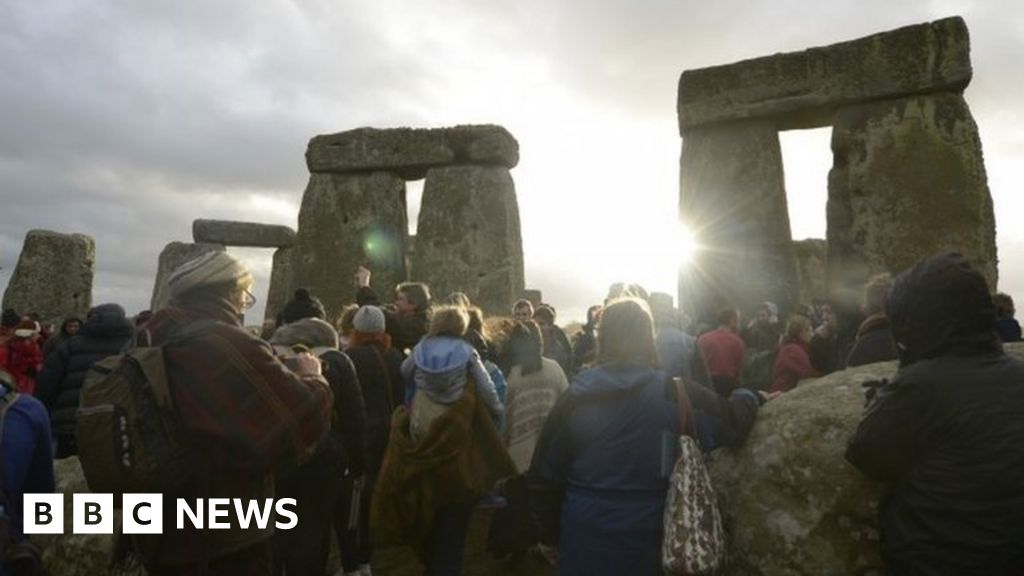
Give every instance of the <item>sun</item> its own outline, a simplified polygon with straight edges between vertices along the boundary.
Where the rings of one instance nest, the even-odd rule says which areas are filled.
[[[693,262],[700,248],[696,236],[691,229],[681,222],[674,229],[671,240],[671,249],[674,254],[678,264],[681,266],[687,266]]]

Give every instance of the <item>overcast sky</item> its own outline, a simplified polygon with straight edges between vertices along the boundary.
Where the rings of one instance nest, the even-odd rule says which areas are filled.
[[[1024,5],[1014,1],[829,1],[700,2],[676,0],[502,0],[363,1],[185,0],[166,2],[131,0],[0,0],[0,287],[6,286],[26,232],[34,228],[90,234],[98,244],[94,302],[118,301],[132,314],[148,306],[159,252],[170,240],[189,241],[194,218],[219,218],[296,225],[299,202],[308,177],[303,155],[310,136],[361,127],[433,127],[470,123],[498,123],[509,129],[520,142],[521,162],[513,171],[520,203],[528,287],[541,288],[566,321],[602,298],[609,283],[619,279],[675,294],[675,266],[662,238],[672,227],[677,205],[679,139],[675,109],[677,80],[682,70],[826,44],[960,13],[971,31],[974,79],[966,94],[980,129],[996,214],[1002,289],[1024,300],[1024,199],[1020,192],[1024,167],[1024,73]],[[829,129],[784,134],[783,143],[794,238],[824,237]],[[261,300],[265,296],[271,250],[241,251],[256,273]]]

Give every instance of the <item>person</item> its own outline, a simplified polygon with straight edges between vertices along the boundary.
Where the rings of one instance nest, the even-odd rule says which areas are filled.
[[[324,319],[326,316],[325,310],[320,300],[307,288],[299,288],[295,290],[291,299],[287,301],[276,319],[276,326],[281,326],[292,323],[305,318],[313,318]]]
[[[576,334],[572,342],[573,358],[573,365],[577,370],[581,369],[585,366],[589,367],[596,355],[596,328],[602,307],[601,305],[591,305],[587,311],[587,319],[580,332]]]
[[[769,392],[786,392],[796,387],[799,381],[803,379],[819,377],[823,374],[810,363],[810,343],[813,336],[813,332],[810,319],[804,316],[794,315],[788,321],[785,335],[781,343],[773,368],[772,384]]]
[[[79,405],[80,394],[88,371],[94,363],[109,356],[117,355],[132,338],[134,327],[121,306],[113,302],[94,307],[87,313],[85,325],[77,334],[66,340],[46,358],[37,383],[37,396],[47,408],[51,419],[53,437],[56,444],[55,457],[61,459],[78,454],[76,435],[76,415]]]
[[[847,447],[846,459],[867,477],[886,486],[880,503],[881,551],[885,574],[916,575],[1024,575],[1024,430],[1024,361],[1007,356],[993,328],[995,312],[987,283],[981,273],[957,252],[943,252],[920,261],[894,279],[886,304],[899,356],[899,367],[894,378],[870,388],[874,393]]]
[[[353,335],[355,330],[353,323],[354,318],[361,306],[354,304],[350,304],[343,307],[336,322],[336,327],[339,337],[339,348],[344,351],[352,344]]]
[[[331,391],[321,372],[319,360],[308,353],[296,355],[288,368],[274,354],[269,344],[243,329],[243,313],[254,304],[252,276],[242,263],[225,252],[211,252],[180,265],[169,277],[170,303],[140,328],[137,341],[161,346],[186,327],[196,328],[198,322],[209,323],[200,333],[164,349],[168,383],[182,430],[194,452],[195,478],[179,488],[164,493],[164,510],[174,510],[176,498],[194,499],[214,496],[262,502],[273,497],[273,476],[282,466],[293,466],[307,457],[329,430],[329,417],[333,402]],[[134,547],[142,552],[150,576],[180,576],[196,574],[240,574],[268,576],[272,573],[271,540],[273,526],[241,528],[233,515],[228,518],[231,528],[218,530],[196,530],[186,521],[184,531],[176,528],[174,514],[165,514],[162,535],[134,536]]]
[[[1013,299],[1007,294],[999,292],[992,296],[996,311],[996,320],[995,322],[996,330],[1003,342],[1017,342],[1022,340],[1022,332],[1020,324],[1014,317],[1015,313],[1015,308]]]
[[[531,320],[514,324],[506,342],[499,362],[504,372],[508,374],[509,386],[506,407],[506,424],[501,437],[519,474],[504,483],[503,491],[507,505],[496,512],[488,537],[488,550],[498,558],[511,556],[520,557],[537,543],[536,532],[532,525],[525,474],[529,467],[540,432],[556,400],[569,387],[566,376],[557,362],[542,356],[543,343],[539,327]]]
[[[80,331],[82,327],[83,323],[82,319],[76,316],[70,316],[65,318],[62,322],[58,332],[46,340],[42,348],[44,362],[49,355],[56,350],[61,343],[69,339]]]
[[[734,307],[729,306],[721,309],[717,315],[718,327],[701,335],[698,339],[698,345],[705,360],[711,380],[715,389],[723,396],[728,396],[738,385],[746,350],[745,343],[737,334],[740,323],[740,312]]]
[[[496,425],[501,421],[504,409],[494,384],[479,354],[464,338],[470,318],[463,308],[452,306],[440,306],[434,312],[427,335],[413,350],[412,354],[403,361],[401,372],[406,384],[406,403],[411,406],[411,434],[414,439],[426,433],[432,420],[438,416],[441,407],[452,404],[460,398],[470,379],[476,388],[481,402],[486,406]]]
[[[556,312],[552,305],[542,304],[535,309],[533,319],[540,328],[543,337],[544,349],[544,356],[552,359],[559,363],[565,373],[569,375],[574,373],[573,362],[573,351],[567,335],[560,327],[555,324]]]
[[[508,374],[508,391],[506,409],[506,425],[503,435],[504,442],[518,470],[522,475],[528,469],[541,428],[559,395],[567,389],[568,381],[564,372],[555,360],[542,356],[543,344],[540,329],[532,320],[517,323],[512,329],[500,362],[503,372]]]
[[[23,526],[24,511],[23,504],[23,495],[27,493],[55,493],[55,479],[49,421],[45,407],[36,399],[29,395],[20,394],[16,391],[13,376],[0,368],[0,516],[5,516],[9,526],[7,558],[0,558],[0,574],[39,574],[30,568],[42,566],[41,553],[24,533]],[[10,564],[4,562],[14,557],[20,558]]]
[[[461,573],[463,550],[473,508],[483,495],[492,490],[497,480],[514,475],[515,469],[497,434],[495,423],[500,420],[503,407],[476,350],[463,339],[468,322],[467,312],[459,307],[441,306],[434,310],[427,336],[418,344],[402,366],[403,375],[415,383],[410,408],[400,407],[394,415],[390,441],[383,463],[371,510],[371,520],[380,545],[412,545],[422,551],[422,558],[431,576],[457,575]]]
[[[374,305],[356,308],[351,320],[352,326],[350,345],[346,350],[355,367],[359,380],[366,409],[367,429],[367,457],[365,479],[360,487],[351,481],[343,483],[341,497],[334,511],[334,527],[342,560],[342,572],[338,576],[360,574],[366,576],[370,575],[370,562],[372,557],[370,511],[372,497],[390,435],[392,413],[403,404],[404,392],[401,370],[403,355],[391,347],[391,339],[385,330],[386,320],[383,311]],[[358,515],[352,516],[353,505],[357,507]]]
[[[840,339],[840,325],[838,315],[828,302],[821,302],[816,313],[819,320],[810,319],[812,327],[812,336],[809,346],[809,355],[812,366],[823,375],[831,373],[842,368],[853,342],[852,337],[845,345]]]
[[[727,399],[694,382],[680,386],[658,367],[653,324],[646,303],[633,297],[611,302],[603,311],[599,327],[597,365],[574,376],[568,392],[559,399],[544,425],[528,474],[528,485],[542,551],[563,576],[662,575],[661,552],[665,501],[678,441],[678,393],[687,394],[698,428],[710,431],[701,441],[705,450],[742,444],[748,435],[764,396],[739,388]]]
[[[777,305],[769,301],[764,301],[758,307],[754,316],[744,329],[742,336],[747,350],[752,352],[773,350],[778,346],[782,333],[782,326],[779,320]]]
[[[652,310],[656,333],[656,347],[660,364],[662,368],[669,376],[682,378],[688,381],[693,381],[713,389],[713,385],[704,359],[696,338],[688,334],[682,329],[678,310],[671,308]]]
[[[894,360],[898,357],[888,316],[885,312],[885,300],[892,283],[891,275],[887,274],[880,274],[871,278],[864,287],[863,301],[861,309],[865,317],[858,329],[855,340],[846,361],[847,368],[873,363]]]
[[[23,394],[34,395],[36,386],[36,378],[42,367],[43,356],[41,346],[39,342],[41,329],[39,323],[26,317],[16,325],[6,347],[7,355],[6,368],[15,381],[17,391]]]
[[[313,317],[306,317],[279,327],[269,341],[280,357],[294,356],[294,350],[306,347],[321,361],[324,375],[330,385],[334,400],[330,434],[307,462],[297,468],[277,472],[275,498],[294,498],[297,502],[295,513],[301,520],[294,529],[275,531],[273,539],[274,574],[307,574],[311,576],[324,575],[335,506],[342,494],[343,484],[361,486],[366,472],[366,417],[364,401],[354,365],[346,354],[338,350],[338,334],[326,321]]]
[[[383,308],[387,323],[387,332],[391,336],[392,346],[404,354],[406,350],[411,350],[426,334],[429,323],[429,311],[431,304],[431,297],[429,288],[426,284],[418,282],[403,282],[396,287],[396,296],[392,310]],[[381,299],[369,285],[371,273],[366,267],[359,267],[355,274],[355,282],[358,287],[356,300],[359,305],[381,305]]]
[[[512,316],[514,320],[521,321],[532,320],[535,312],[533,304],[529,300],[523,299],[519,299],[512,305]]]

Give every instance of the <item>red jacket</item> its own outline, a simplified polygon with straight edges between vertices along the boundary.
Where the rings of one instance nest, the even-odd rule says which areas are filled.
[[[783,392],[788,391],[796,387],[797,383],[802,379],[818,377],[823,375],[811,365],[809,354],[809,344],[802,342],[788,342],[783,344],[777,355],[773,370],[773,383],[769,391],[774,392],[778,391]]]
[[[35,390],[35,377],[41,369],[43,357],[40,345],[36,340],[14,337],[8,342],[6,364],[7,370],[15,380],[17,392],[34,396]]]
[[[733,332],[723,327],[703,334],[698,340],[698,345],[706,362],[711,378],[723,376],[734,378],[738,378],[742,368],[746,345],[742,339]]]

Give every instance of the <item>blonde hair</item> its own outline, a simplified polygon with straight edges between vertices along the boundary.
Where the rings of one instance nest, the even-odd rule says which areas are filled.
[[[652,316],[646,302],[638,298],[628,297],[613,301],[605,307],[600,317],[597,344],[597,364],[636,364],[653,367],[658,365]]]
[[[802,315],[793,315],[788,320],[785,335],[785,340],[788,342],[796,342],[800,340],[803,333],[807,330],[811,329],[811,323],[810,319]]]
[[[337,332],[341,335],[349,335],[354,331],[354,327],[353,323],[355,314],[360,308],[358,304],[350,304],[343,307],[336,323]]]
[[[434,308],[428,333],[429,337],[440,336],[449,336],[460,338],[466,333],[469,321],[468,315],[465,309],[459,306],[443,305]]]

